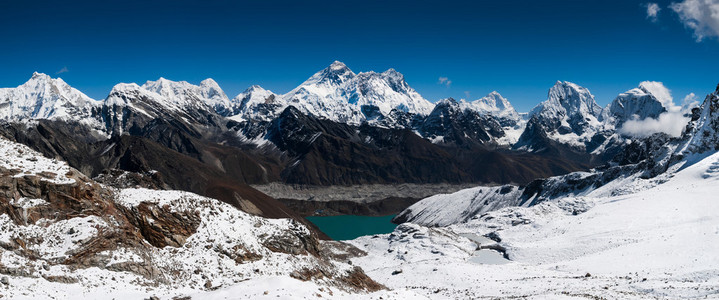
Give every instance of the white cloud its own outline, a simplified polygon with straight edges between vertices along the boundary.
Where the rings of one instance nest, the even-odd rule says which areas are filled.
[[[682,110],[685,111],[689,111],[693,108],[699,105],[698,97],[693,93],[690,93],[683,98],[682,105]]]
[[[640,83],[640,87],[642,87],[649,91],[654,97],[656,97],[659,102],[669,111],[678,109],[674,103],[673,98],[669,89],[665,87],[662,82],[652,81],[644,81]]]
[[[438,82],[438,84],[445,85],[448,87],[450,87],[452,82],[448,77],[439,77]]]
[[[670,4],[670,8],[678,14],[683,24],[694,31],[694,34],[698,42],[708,37],[719,37],[719,0],[685,0],[682,2]]]
[[[648,3],[644,5],[646,6],[646,8],[647,18],[653,22],[657,22],[658,18],[658,15],[661,10],[661,9],[657,3]]]
[[[55,73],[56,75],[59,74],[65,73],[69,72],[69,70],[66,66],[64,67],[60,70]]]
[[[663,113],[657,118],[646,118],[642,120],[630,120],[624,123],[620,131],[623,134],[638,137],[645,137],[657,133],[662,132],[674,137],[679,137],[689,121],[689,118],[684,117],[684,113],[680,111],[676,111],[674,112],[667,112]]]
[[[469,100],[470,98],[470,92],[468,91],[464,91],[465,96],[466,97],[464,98]]]

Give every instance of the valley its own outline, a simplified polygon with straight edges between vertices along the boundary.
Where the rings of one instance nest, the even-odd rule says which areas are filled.
[[[451,193],[473,186],[472,184],[420,184],[408,183],[389,185],[391,184],[374,184],[343,186],[320,186],[292,185],[277,183],[271,183],[264,185],[252,185],[252,187],[282,202],[289,207],[304,216],[321,215],[346,215],[379,216],[396,214],[418,201],[429,196],[438,194]]]

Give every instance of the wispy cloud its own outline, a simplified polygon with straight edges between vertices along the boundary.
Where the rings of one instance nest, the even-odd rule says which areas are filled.
[[[699,42],[708,37],[719,37],[719,0],[686,0],[676,3],[672,3],[669,7],[678,14],[680,19],[685,26],[693,30],[697,41]]]
[[[470,92],[468,91],[464,91],[465,99],[470,100]]]
[[[698,97],[693,93],[690,93],[683,98],[682,109],[683,110],[692,110],[690,109],[699,105]]]
[[[59,74],[65,73],[69,72],[69,70],[66,66],[64,67],[55,73],[56,75]]]
[[[645,4],[646,8],[647,18],[648,19],[653,22],[657,22],[659,13],[661,10],[660,6],[656,3],[647,3]]]
[[[447,77],[439,77],[438,82],[438,84],[443,85],[447,85],[445,86],[450,87],[452,83],[452,81]]]

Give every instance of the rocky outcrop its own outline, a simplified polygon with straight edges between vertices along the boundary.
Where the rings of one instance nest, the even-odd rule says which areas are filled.
[[[19,277],[81,286],[92,289],[122,281],[123,286],[170,291],[176,290],[179,285],[193,286],[201,290],[210,290],[233,283],[238,278],[269,275],[294,277],[353,292],[372,291],[383,288],[358,269],[325,253],[335,248],[322,246],[317,234],[299,222],[289,219],[271,220],[249,215],[219,201],[184,192],[129,188],[117,189],[100,184],[61,163],[37,155],[27,156],[33,150],[16,146],[30,163],[25,165],[3,160],[6,165],[14,165],[18,168],[0,167],[0,227],[4,231],[0,241],[0,251],[13,258],[0,263],[0,273],[10,276],[9,283]],[[36,169],[28,170],[27,166],[48,166],[46,170],[70,170],[60,174]]]

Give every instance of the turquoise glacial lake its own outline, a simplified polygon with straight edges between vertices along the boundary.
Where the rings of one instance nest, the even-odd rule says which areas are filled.
[[[338,216],[311,216],[306,218],[317,226],[321,231],[325,233],[334,240],[350,240],[364,235],[383,234],[392,232],[397,225],[392,223],[391,220],[396,215],[382,216],[377,217],[371,216],[342,215]]]

